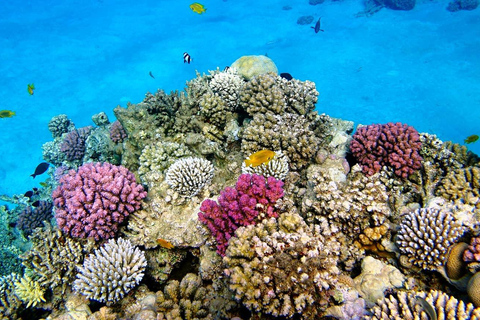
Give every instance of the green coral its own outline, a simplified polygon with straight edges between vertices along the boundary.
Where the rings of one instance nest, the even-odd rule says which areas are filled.
[[[37,306],[38,303],[45,302],[44,294],[46,290],[41,287],[40,283],[32,279],[28,275],[24,275],[20,280],[14,283],[15,289],[15,293],[19,299],[23,302],[27,304],[27,308]]]

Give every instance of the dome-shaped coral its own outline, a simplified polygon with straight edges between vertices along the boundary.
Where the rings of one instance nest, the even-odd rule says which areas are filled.
[[[166,182],[176,191],[180,194],[186,197],[191,197],[197,194],[203,188],[211,182],[214,174],[214,167],[208,160],[201,158],[188,157],[177,160],[174,164],[170,166],[166,173]]]

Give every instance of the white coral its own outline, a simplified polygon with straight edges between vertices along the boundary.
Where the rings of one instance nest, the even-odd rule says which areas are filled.
[[[280,151],[276,151],[273,159],[267,163],[264,163],[260,165],[255,167],[250,167],[252,166],[247,167],[243,161],[242,166],[242,173],[262,175],[262,176],[267,177],[271,176],[279,180],[284,180],[289,172],[289,165],[288,158]]]
[[[238,74],[234,68],[229,68],[228,70],[215,74],[209,84],[209,85],[213,92],[219,94],[221,98],[225,101],[232,110],[236,108],[238,101],[240,91],[243,87],[245,82],[243,80]]]
[[[90,299],[104,302],[109,305],[119,300],[142,280],[147,262],[144,253],[133,245],[129,240],[120,238],[116,240],[111,239],[103,246],[85,259],[83,266],[79,267],[79,272],[73,286],[74,290],[86,296]]]
[[[191,197],[197,194],[205,186],[211,182],[214,174],[214,167],[208,160],[201,158],[188,157],[188,158],[179,159],[175,163],[171,165],[166,174],[166,181],[170,187],[183,196],[187,197]]]

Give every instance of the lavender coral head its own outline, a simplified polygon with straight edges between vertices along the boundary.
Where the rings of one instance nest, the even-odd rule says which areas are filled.
[[[38,206],[34,208],[29,206],[22,210],[18,218],[17,225],[20,230],[22,230],[25,235],[31,235],[35,228],[42,227],[43,225],[43,221],[49,221],[52,217],[52,211],[53,205],[51,201],[46,201],[40,200]]]
[[[277,217],[277,213],[274,210],[274,206],[277,200],[283,197],[284,193],[283,186],[283,182],[272,177],[265,178],[259,175],[241,174],[238,179],[235,188],[227,187],[219,194],[218,203],[210,199],[203,200],[200,209],[199,220],[207,226],[216,239],[217,243],[217,252],[224,257],[228,242],[238,227],[250,225],[266,217]]]
[[[113,123],[110,127],[109,132],[111,140],[115,143],[119,143],[124,141],[123,140],[127,137],[127,134],[124,128],[121,123],[118,120],[114,122]]]
[[[71,170],[60,178],[58,187],[53,191],[52,196],[56,210],[56,220],[60,229],[71,236],[84,238],[92,237],[96,240],[110,238],[114,236],[119,224],[130,214],[141,207],[141,201],[147,194],[142,186],[136,183],[134,174],[122,166],[116,166],[109,163],[88,163],[79,167],[78,171]]]
[[[71,131],[66,135],[63,141],[60,146],[60,151],[65,154],[66,159],[69,161],[79,160],[82,159],[85,153],[85,142],[92,128],[93,127],[89,126],[85,127]]]
[[[376,124],[358,128],[350,145],[350,149],[353,155],[362,166],[364,172],[368,175],[372,175],[380,171],[383,166],[387,166],[392,168],[396,175],[406,178],[417,170],[421,168],[421,161],[423,160],[419,153],[421,145],[419,134],[414,128],[405,124],[397,123],[389,123],[385,124]]]

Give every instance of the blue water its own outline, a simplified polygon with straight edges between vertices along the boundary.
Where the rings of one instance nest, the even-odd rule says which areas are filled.
[[[462,143],[467,136],[480,133],[480,9],[453,13],[446,11],[447,1],[420,1],[413,11],[395,11],[384,9],[370,17],[355,17],[356,13],[363,10],[361,0],[329,1],[317,6],[308,5],[308,0],[297,1],[207,0],[203,2],[208,11],[200,16],[189,9],[190,1],[110,1],[45,0],[41,1],[3,1],[0,5],[0,46],[1,50],[0,77],[0,108],[17,112],[16,117],[0,119],[0,194],[16,194],[24,192],[44,179],[41,175],[34,180],[29,176],[42,159],[41,145],[52,139],[46,124],[57,114],[66,113],[78,127],[92,124],[91,116],[101,111],[105,111],[113,122],[113,107],[141,101],[147,91],[183,89],[186,81],[195,77],[195,70],[203,72],[227,66],[242,55],[267,54],[277,65],[280,72],[289,72],[297,79],[314,81],[320,94],[317,108],[318,112],[364,124],[402,122],[414,126],[417,130],[436,134],[441,139]],[[315,34],[309,26],[297,25],[296,20],[303,15],[321,16],[323,32]],[[182,63],[185,50],[194,59],[190,65]],[[27,83],[34,83],[36,88],[33,97],[27,93]],[[480,142],[468,146],[476,153],[480,153]],[[287,4],[292,10],[281,10]],[[149,76],[150,70],[156,79]]]

